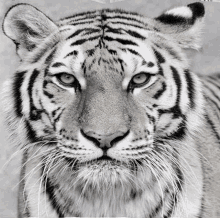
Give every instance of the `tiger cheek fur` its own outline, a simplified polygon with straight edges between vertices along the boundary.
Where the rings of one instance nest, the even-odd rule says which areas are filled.
[[[11,131],[23,153],[23,164],[19,192],[18,209],[19,217],[116,217],[147,218],[206,218],[208,213],[204,212],[204,187],[202,167],[197,149],[203,139],[202,132],[206,124],[211,126],[213,130],[207,129],[207,134],[217,134],[210,118],[205,125],[205,102],[201,79],[190,71],[184,48],[200,49],[200,34],[202,27],[205,7],[199,2],[187,6],[170,9],[154,20],[135,13],[108,9],[78,14],[61,20],[55,23],[31,5],[19,4],[11,8],[6,14],[3,25],[4,33],[16,43],[18,55],[21,59],[21,65],[12,79],[4,85],[6,118]]]

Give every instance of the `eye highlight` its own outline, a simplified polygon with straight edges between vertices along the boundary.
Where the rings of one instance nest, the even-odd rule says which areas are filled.
[[[61,73],[56,76],[61,84],[65,85],[66,86],[72,86],[75,82],[76,80],[74,76],[70,74],[66,73]]]
[[[150,74],[144,73],[146,72],[142,72],[133,76],[130,82],[130,84],[133,88],[138,87],[139,87],[143,86],[149,82],[150,78]]]

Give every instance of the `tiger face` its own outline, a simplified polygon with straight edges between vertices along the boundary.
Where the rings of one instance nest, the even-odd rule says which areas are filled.
[[[189,66],[183,49],[189,47],[199,49],[199,37],[197,33],[201,28],[204,11],[202,4],[196,3],[183,7],[170,10],[155,19],[145,18],[139,15],[117,10],[104,10],[91,12],[84,15],[80,14],[60,21],[56,24],[50,20],[42,13],[31,6],[19,5],[11,10],[6,16],[4,24],[4,32],[18,44],[18,53],[22,61],[19,69],[11,85],[13,90],[15,114],[14,119],[21,121],[26,133],[26,140],[30,143],[44,142],[40,149],[45,151],[42,157],[47,179],[54,178],[53,185],[59,185],[57,193],[62,192],[66,199],[71,199],[72,193],[83,198],[82,203],[89,202],[93,199],[97,199],[99,207],[102,201],[110,201],[117,198],[116,202],[129,202],[135,199],[143,204],[146,200],[149,205],[144,213],[149,213],[161,197],[168,199],[164,209],[168,211],[170,203],[175,204],[171,196],[182,189],[184,178],[179,159],[179,147],[186,142],[190,134],[194,134],[200,122],[200,117],[203,112],[202,106],[203,102],[200,90],[200,83],[189,70]],[[119,207],[113,206],[110,215],[127,214]],[[21,10],[26,7],[26,12],[21,16]],[[72,209],[68,208],[70,215]]]

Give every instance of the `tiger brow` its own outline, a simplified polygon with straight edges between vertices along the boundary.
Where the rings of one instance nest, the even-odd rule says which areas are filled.
[[[65,64],[60,62],[57,62],[55,63],[50,67],[58,68],[56,67],[67,66]]]

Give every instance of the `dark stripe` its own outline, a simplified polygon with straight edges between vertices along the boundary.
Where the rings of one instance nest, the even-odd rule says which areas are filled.
[[[70,56],[77,56],[78,55],[78,51],[75,50],[67,54],[64,58],[66,58]]]
[[[179,191],[182,191],[182,189],[184,182],[184,177],[182,172],[179,167],[175,165],[176,166],[175,169],[176,174],[178,178],[176,181],[176,185],[177,185]]]
[[[162,88],[157,91],[157,92],[153,97],[153,98],[158,99],[166,90],[166,85],[164,81],[162,84]]]
[[[167,214],[162,217],[165,218],[170,218],[172,216],[175,206],[176,204],[177,206],[178,199],[177,198],[177,194],[174,194],[172,195],[171,196],[170,208],[167,213]]]
[[[58,217],[63,218],[61,217],[65,217],[65,213],[64,215],[61,210],[62,206],[61,204],[60,206],[57,200],[55,192],[56,186],[54,186],[50,180],[51,179],[47,177],[46,181],[44,181],[45,183],[46,188],[46,192],[48,196],[50,202],[53,208],[56,212],[58,216]]]
[[[132,49],[128,49],[130,48],[126,49],[131,53],[132,53],[138,56],[142,57],[138,52]]]
[[[57,48],[54,48],[48,56],[45,61],[45,65],[49,65],[51,63],[54,56],[56,52]]]
[[[89,49],[91,50],[87,50],[86,52],[88,56],[88,57],[93,56],[94,52],[95,54],[95,49]]]
[[[133,23],[119,22],[120,21],[116,22],[111,22],[111,24],[115,24],[118,25],[119,24],[131,27],[134,27],[139,29],[150,30],[150,29],[143,26],[133,24]]]
[[[135,31],[130,30],[126,30],[122,28],[112,28],[108,26],[105,27],[109,29],[105,32],[109,32],[118,34],[122,35],[123,33],[122,31],[126,32],[128,34],[133,37],[144,40],[146,39],[145,37]]]
[[[58,107],[56,110],[52,111],[52,116],[54,119],[55,114],[56,116],[57,111],[58,111],[62,108]]]
[[[210,101],[211,104],[215,104],[214,105],[217,109],[216,111],[214,110],[213,112],[218,112],[216,113],[219,118],[219,114],[218,114],[220,110],[220,108],[218,104],[216,103],[218,102],[216,102],[208,96],[205,96],[205,99],[208,101]],[[210,105],[208,102],[207,102],[209,105]]]
[[[100,29],[86,28],[82,29],[80,29],[75,32],[66,39],[67,40],[72,38],[78,35],[84,31],[88,31],[85,33],[89,34],[97,32],[101,31],[100,30]]]
[[[136,16],[140,17],[144,17],[136,12],[130,11],[125,11],[121,9],[116,9],[118,8],[114,9],[111,9],[107,8],[109,9],[104,9],[103,8],[102,13],[106,12],[111,13],[114,17],[115,13],[118,13],[122,15],[123,13],[126,17],[125,18],[129,17],[130,18],[131,16],[135,16],[136,18]]]
[[[212,94],[220,103],[220,96],[217,95],[215,91],[210,88],[209,86],[205,85],[204,85]]]
[[[177,128],[177,130],[176,130],[166,137],[163,138],[167,139],[176,140],[181,140],[185,137],[186,133],[185,121],[182,121]]]
[[[183,115],[179,107],[179,106],[176,105],[168,109],[158,109],[159,116],[161,116],[166,113],[170,113],[173,114],[173,119],[177,119],[178,118],[183,117]]]
[[[113,17],[107,16],[105,16],[105,18],[110,20],[111,18],[111,20],[118,19],[122,20],[129,21],[137,22],[138,24],[142,23],[140,24],[146,25],[146,23],[145,23],[140,20],[130,17],[129,18],[130,13],[126,13],[126,15],[124,16],[119,16],[121,15],[114,16],[113,14]],[[124,10],[123,12],[121,11],[117,11],[120,13],[123,13],[124,15]],[[141,16],[138,14],[133,14],[136,15],[139,17]]]
[[[67,31],[72,30],[71,28],[69,28],[65,29],[59,30],[60,33]]]
[[[92,18],[97,17],[92,14],[96,13],[96,11],[86,11],[88,12],[83,12],[79,13],[66,17],[62,18],[61,21],[66,21],[64,20],[72,19],[76,18],[77,20],[77,17],[84,16],[86,17],[80,18],[78,19],[84,19],[89,18],[90,15]]]
[[[107,28],[108,29],[104,32],[107,33],[108,32],[122,35],[122,29],[120,28],[112,28],[108,26],[104,25],[103,28],[103,29]]]
[[[62,110],[58,116],[56,116],[58,117],[54,119],[54,126],[55,128],[55,124],[59,121],[61,116],[63,113],[64,109],[62,109]]]
[[[87,28],[83,29],[80,29],[73,33],[73,34],[66,38],[66,40],[70,39],[78,35],[86,29]]]
[[[40,73],[39,71],[35,69],[32,74],[30,78],[28,89],[28,93],[30,101],[30,112],[29,116],[30,120],[37,120],[41,118],[40,113],[42,112],[37,109],[36,108],[34,105],[33,98],[32,93],[33,95],[33,87],[36,79]]]
[[[206,113],[205,117],[212,130],[212,131],[215,135],[218,140],[219,143],[220,141],[220,137],[217,131],[216,132],[216,128],[214,124],[211,120],[207,114]]]
[[[118,59],[119,62],[121,66],[122,71],[124,72],[124,66],[123,68],[124,61],[122,59]]]
[[[117,38],[113,38],[106,36],[105,35],[104,40],[111,41],[116,41],[124,45],[136,45],[136,46],[138,45],[134,42],[130,40],[128,40]]]
[[[205,208],[204,203],[204,195],[201,200],[200,212],[199,213],[198,218],[204,218],[204,212]]]
[[[13,86],[12,87],[13,90],[14,104],[15,102],[14,106],[15,112],[18,117],[22,117],[22,103],[21,90],[20,90],[24,80],[25,76],[25,75],[27,72],[28,71],[25,71],[21,72],[17,72],[14,76]]]
[[[87,41],[90,41],[98,39],[100,36],[95,36],[97,37],[93,37],[86,39],[81,39],[74,42],[69,46],[72,46],[80,45]]]
[[[194,97],[195,95],[195,89],[194,87],[195,85],[191,76],[190,72],[187,70],[185,70],[185,76],[187,85],[188,95],[190,102],[190,107],[192,110],[195,106],[195,101],[194,103],[195,97]]]
[[[44,80],[43,85],[44,90],[45,89],[48,83],[48,81]]]
[[[54,95],[50,93],[45,90],[43,92],[47,97],[51,99],[52,97],[53,99]]]
[[[150,62],[148,62],[147,65],[149,67],[154,67],[154,63]]]
[[[95,22],[93,21],[85,21],[87,22],[83,22],[73,23],[68,24],[74,26],[85,24],[90,24]],[[74,20],[74,22],[75,22],[75,21]]]
[[[158,63],[161,63],[159,64],[164,63],[165,63],[165,59],[164,58],[161,54],[162,53],[158,52],[154,47],[153,50],[157,59]]]
[[[217,78],[213,76],[214,77],[211,76],[206,77],[207,80],[205,80],[209,83],[210,83],[217,88],[220,89],[220,82],[218,76]]]
[[[66,66],[66,65],[60,62],[57,62],[53,64],[52,67],[58,68],[56,67]]]
[[[86,20],[88,22],[90,20],[94,21],[92,20],[95,18],[97,18],[97,15],[93,15],[95,16],[88,16],[81,18],[76,19],[68,21],[67,22],[66,24],[69,25],[73,24],[80,21],[81,23],[81,21],[85,21],[86,24]]]
[[[147,116],[150,122],[152,122],[154,125],[156,121],[155,117],[152,116],[146,113]]]
[[[129,30],[127,31],[125,30],[128,34],[136,38],[143,40],[147,39],[146,38],[140,34],[135,31]]]
[[[38,140],[36,133],[28,121],[26,119],[25,124],[25,125],[27,137],[30,141],[31,142],[37,142]]]
[[[173,77],[177,88],[177,94],[176,105],[179,106],[180,99],[181,93],[181,85],[182,85],[180,77],[178,71],[172,66],[170,66],[171,69],[173,73]]]
[[[144,60],[142,60],[141,66],[147,66],[147,62]]]
[[[158,64],[158,74],[161,74],[159,75],[164,76],[163,68],[159,65],[161,64]]]
[[[109,53],[113,55],[117,55],[117,51],[116,50],[108,49]]]
[[[87,31],[83,34],[81,35],[83,36],[90,35],[94,33],[101,32],[101,29],[92,29],[91,27],[91,30]]]

